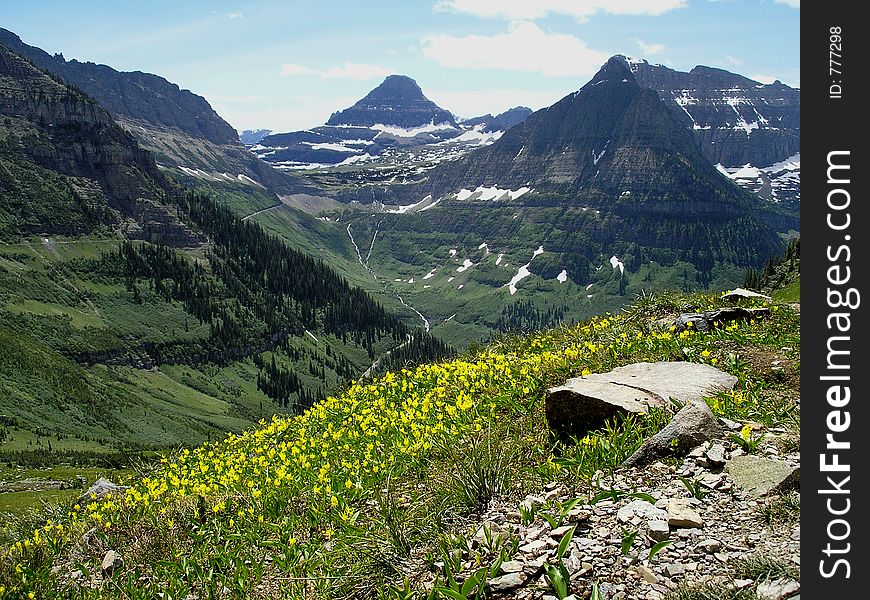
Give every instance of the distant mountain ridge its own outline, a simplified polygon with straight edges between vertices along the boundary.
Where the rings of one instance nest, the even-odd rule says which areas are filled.
[[[493,186],[503,189],[529,188],[542,192],[578,194],[586,198],[600,198],[600,203],[659,201],[667,199],[700,203],[721,199],[744,199],[701,154],[691,133],[659,99],[656,93],[641,86],[622,57],[612,57],[586,85],[547,108],[535,112],[491,145],[432,169],[421,193],[437,197],[460,189]]]
[[[532,112],[530,108],[516,107],[494,117],[489,114],[466,120],[457,120],[453,114],[428,99],[414,80],[404,75],[391,75],[350,108],[333,113],[325,125],[301,131],[271,134],[249,144],[258,157],[280,169],[315,169],[369,163],[399,165],[407,158],[415,162],[438,161],[453,158],[473,148],[488,144],[500,137],[504,130],[520,122]]]
[[[141,149],[133,136],[116,124],[107,111],[94,100],[75,88],[56,80],[4,46],[0,45],[0,111],[5,123],[0,127],[5,147],[0,158],[0,195],[5,201],[0,208],[0,233],[21,235],[53,233],[80,234],[108,225],[123,231],[130,239],[143,239],[179,246],[197,245],[203,241],[175,216],[165,197],[172,186],[158,168],[151,154]]]
[[[660,65],[653,65],[646,61],[619,56],[629,67],[640,85],[655,90],[680,121],[693,131],[702,152],[713,164],[735,167],[751,164],[757,167],[767,167],[800,153],[800,90],[786,86],[778,80],[768,85],[722,69],[696,65],[690,72],[682,72]]]
[[[522,106],[518,106],[507,110],[495,116],[489,114],[462,120],[461,122],[463,126],[473,126],[482,125],[482,131],[487,132],[504,131],[520,123],[535,111],[530,108]]]
[[[251,145],[257,143],[265,137],[271,134],[273,130],[267,129],[257,129],[253,130],[244,130],[239,134],[239,138],[242,143],[246,145]]]
[[[140,72],[120,72],[106,65],[64,59],[62,54],[51,55],[40,49],[26,44],[13,32],[0,27],[0,43],[32,61],[37,66],[55,74],[93,97],[116,118],[120,116],[127,118],[175,128],[186,133],[220,144],[234,143],[238,138],[235,129],[220,117],[204,98],[180,87],[156,75]]]

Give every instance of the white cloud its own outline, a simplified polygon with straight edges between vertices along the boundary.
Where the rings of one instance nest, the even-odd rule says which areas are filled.
[[[425,36],[422,40],[424,55],[444,66],[458,68],[489,69],[501,69],[532,72],[538,72],[547,77],[589,75],[595,72],[607,59],[609,55],[590,48],[581,40],[571,35],[545,32],[532,22],[521,21],[512,23],[508,32],[491,36],[475,35],[460,37],[443,34]]]
[[[526,106],[536,110],[553,104],[566,95],[565,90],[561,89],[557,91],[502,89],[472,90],[438,89],[426,89],[426,96],[438,105],[464,118],[468,118],[490,113],[494,115],[517,106]]]
[[[724,57],[724,62],[729,65],[734,66],[738,66],[743,64],[743,61],[731,55],[728,55]]]
[[[227,18],[233,19],[242,18],[244,14],[237,12],[232,12],[227,14]]]
[[[570,16],[583,20],[599,12],[621,15],[657,15],[687,6],[687,0],[509,0],[438,0],[433,7],[437,10],[465,13],[481,17],[499,17],[515,20],[525,20],[541,18],[551,13],[556,13]]]
[[[780,4],[786,5],[796,9],[800,9],[800,0],[775,0],[775,3]]]
[[[314,74],[317,72],[305,66],[295,64],[287,64],[283,64],[281,68],[281,76],[296,75],[303,75]]]
[[[375,65],[346,62],[344,65],[332,67],[321,73],[321,77],[332,79],[343,79],[364,80],[381,78],[396,72],[392,69]]]
[[[649,43],[644,41],[640,39],[635,39],[635,41],[645,55],[653,55],[662,54],[666,49],[666,45],[659,43]]]

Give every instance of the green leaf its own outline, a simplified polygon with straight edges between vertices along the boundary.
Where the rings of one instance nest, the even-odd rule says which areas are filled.
[[[560,570],[552,566],[548,565],[545,568],[548,579],[555,594],[560,600],[564,598],[568,595],[567,590],[567,583],[564,579]]]
[[[560,541],[557,551],[557,560],[561,561],[570,543],[576,529],[576,525],[566,532]]]
[[[650,504],[655,504],[657,501],[657,499],[650,495],[645,493],[639,492],[634,492],[627,494],[627,496],[636,498],[652,503]]]
[[[593,584],[590,597],[590,600],[602,600],[599,590],[597,581],[596,580]]]
[[[626,494],[626,492],[619,490],[605,490],[598,493],[589,503],[591,505],[596,503],[602,500],[607,499],[617,500]]]
[[[436,590],[440,595],[445,596],[454,600],[468,600],[467,596],[464,595],[459,592],[449,588],[442,586],[437,586],[433,589]]]
[[[670,544],[671,544],[671,540],[664,540],[657,543],[651,547],[650,552],[648,558],[651,561],[656,554],[661,550]]]
[[[622,539],[621,548],[622,553],[624,556],[628,554],[638,534],[638,530],[634,530],[634,531],[626,533]]]

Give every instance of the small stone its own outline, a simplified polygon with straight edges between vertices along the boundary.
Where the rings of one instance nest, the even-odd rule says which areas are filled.
[[[685,572],[685,568],[683,565],[676,563],[670,563],[664,565],[663,569],[666,574],[671,577],[681,575]]]
[[[721,474],[707,473],[701,477],[701,485],[710,489],[715,489],[719,488],[722,484],[723,478]]]
[[[719,551],[722,547],[722,543],[718,540],[710,538],[702,541],[697,544],[696,548],[703,551],[707,553],[714,553]]]
[[[559,540],[567,533],[575,527],[571,525],[565,525],[552,530],[549,535],[552,538]]]
[[[712,465],[717,466],[724,465],[726,461],[725,456],[725,449],[723,445],[719,443],[716,443],[711,446],[709,450],[706,451],[705,456],[706,458]]]
[[[513,591],[525,584],[527,577],[524,573],[520,572],[506,574],[489,580],[487,584],[490,590],[496,593],[505,593]]]
[[[84,504],[103,497],[110,494],[117,494],[125,491],[128,487],[118,485],[102,477],[100,477],[93,485],[78,498],[77,503]]]
[[[119,553],[113,550],[109,550],[105,554],[101,564],[101,567],[104,577],[111,577],[113,573],[123,568],[124,563],[123,559]]]
[[[544,504],[544,499],[538,496],[533,495],[529,495],[522,501],[521,506],[526,509],[529,510],[534,508],[538,508]]]
[[[642,565],[638,565],[640,566],[635,567],[635,570],[640,577],[645,581],[649,583],[659,583],[659,577],[652,571],[648,568]]]
[[[524,562],[523,571],[528,575],[532,576],[538,573],[543,567],[546,562],[546,556],[542,555]]]
[[[520,572],[524,570],[524,563],[516,560],[502,562],[500,567],[501,571],[506,574]]]
[[[734,431],[738,431],[742,428],[742,424],[738,422],[722,417],[720,417],[720,421],[730,430]]]
[[[662,520],[655,520],[647,522],[647,534],[649,538],[655,541],[662,541],[668,539],[670,534],[669,526],[667,522]]]
[[[750,586],[755,582],[751,579],[734,579],[733,582],[734,587],[738,590],[746,588]]]
[[[702,528],[704,523],[702,518],[699,514],[691,505],[691,499],[670,499],[667,505],[668,525],[676,527],[695,528]]]
[[[656,508],[654,505],[644,500],[637,499],[627,505],[620,508],[617,513],[617,519],[624,523],[631,521],[636,516],[649,521],[656,520],[667,520],[667,514],[664,510]]]
[[[537,555],[543,553],[547,548],[547,543],[542,540],[535,540],[519,548],[519,551],[525,554]]]
[[[591,511],[587,509],[578,506],[574,506],[566,515],[566,520],[570,523],[575,523],[588,521],[591,517]]]
[[[756,590],[757,600],[784,600],[792,597],[800,591],[800,584],[792,579],[784,578],[771,581],[765,581],[759,584]]]

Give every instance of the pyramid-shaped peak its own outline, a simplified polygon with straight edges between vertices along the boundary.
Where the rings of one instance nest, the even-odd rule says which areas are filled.
[[[451,113],[439,107],[425,96],[422,90],[415,80],[406,75],[388,75],[384,81],[372,90],[363,98],[351,107],[333,114],[326,125],[372,126],[376,124],[392,125],[407,128],[413,128],[428,124],[438,124],[447,123],[456,127],[456,121]]]

